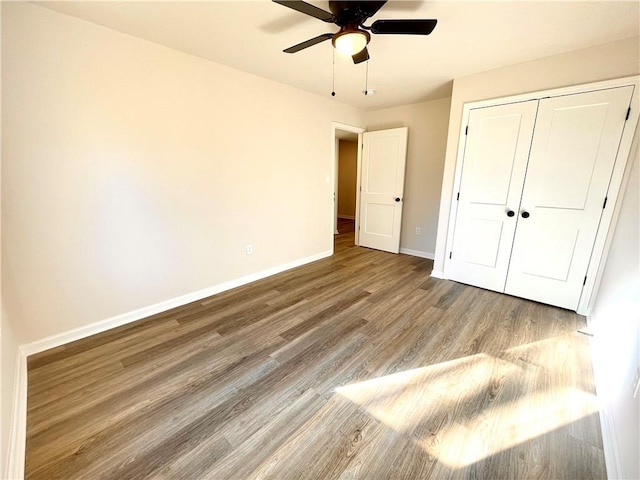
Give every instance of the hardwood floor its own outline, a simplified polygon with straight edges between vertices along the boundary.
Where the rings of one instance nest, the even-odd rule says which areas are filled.
[[[569,311],[429,277],[432,261],[355,247],[352,228],[342,224],[333,257],[146,319],[29,358],[26,476],[31,479],[166,479],[333,478],[346,479],[509,478],[606,478],[606,474],[587,338],[575,332],[583,325],[583,318]]]

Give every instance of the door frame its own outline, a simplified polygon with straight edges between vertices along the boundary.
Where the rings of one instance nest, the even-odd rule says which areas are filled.
[[[619,214],[623,190],[627,183],[630,173],[628,165],[635,133],[640,114],[640,75],[616,79],[572,86],[492,99],[465,103],[463,108],[452,193],[450,200],[449,222],[446,233],[446,246],[443,272],[432,272],[433,277],[449,279],[449,253],[452,249],[457,211],[457,196],[460,187],[466,142],[466,131],[471,110],[480,108],[542,99],[546,97],[553,97],[626,86],[634,86],[631,102],[631,112],[625,124],[607,194],[607,204],[612,207],[604,209],[594,243],[591,257],[586,274],[587,278],[578,303],[577,314],[589,315],[601,280],[613,233]]]
[[[338,181],[338,164],[339,158],[338,149],[339,141],[338,143],[337,130],[345,131],[357,134],[358,138],[356,172],[356,200],[355,223],[355,245],[359,245],[359,211],[360,189],[360,176],[362,155],[363,133],[367,130],[363,127],[355,126],[337,122],[331,122],[331,150],[330,169],[331,173],[330,178],[332,196],[331,209],[331,251],[333,255],[334,245],[333,238],[336,232],[337,218],[338,192],[337,193]]]

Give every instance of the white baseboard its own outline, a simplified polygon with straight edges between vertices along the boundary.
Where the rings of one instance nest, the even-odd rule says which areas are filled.
[[[432,270],[432,271],[429,276],[440,279],[445,279],[444,272],[440,271]]]
[[[351,220],[355,220],[355,216],[346,215],[340,214],[338,214],[337,217],[339,218]]]
[[[10,435],[9,439],[5,477],[10,480],[20,480],[24,478],[24,473],[26,438],[27,402],[27,366],[26,355],[20,350],[16,362],[16,369],[12,402],[12,411]]]
[[[26,356],[41,352],[62,345],[132,322],[223,292],[276,274],[297,267],[331,256],[331,250],[300,259],[236,279],[149,306],[100,321],[46,338],[21,346],[22,353]]]
[[[434,253],[420,251],[404,248],[400,248],[400,253],[427,259],[433,260],[435,257]]]

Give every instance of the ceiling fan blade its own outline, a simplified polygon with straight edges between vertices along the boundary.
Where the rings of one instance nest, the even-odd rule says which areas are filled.
[[[334,19],[333,14],[300,0],[272,0],[273,2],[287,7],[297,11],[304,14],[308,15],[321,20],[328,23],[332,23]]]
[[[373,16],[387,3],[387,0],[381,1],[364,1],[358,2],[360,7],[362,11],[366,13],[368,19]]]
[[[411,19],[405,20],[378,20],[373,23],[370,29],[373,34],[400,34],[423,35],[429,35],[434,29],[438,21],[434,19],[415,20]]]
[[[366,61],[370,59],[370,57],[368,53],[368,49],[365,47],[364,49],[357,53],[352,56],[352,57],[354,64],[358,64]]]
[[[286,53],[295,53],[302,50],[332,38],[335,35],[331,33],[326,33],[303,42],[288,48],[283,51]]]

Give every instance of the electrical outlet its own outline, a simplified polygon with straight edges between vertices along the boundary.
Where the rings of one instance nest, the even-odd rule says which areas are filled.
[[[415,231],[416,235],[421,235],[421,229],[420,227],[416,227]]]
[[[633,398],[637,397],[640,385],[640,367],[638,367],[634,380],[633,385]]]
[[[249,244],[247,245],[246,246],[246,251],[247,255],[252,255],[254,251],[253,249],[253,245]]]

